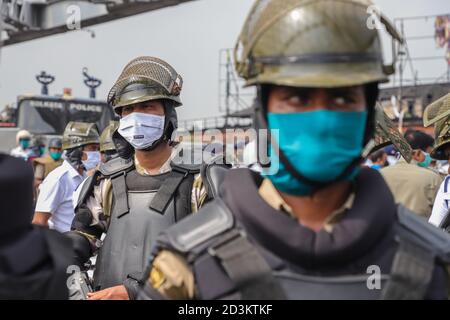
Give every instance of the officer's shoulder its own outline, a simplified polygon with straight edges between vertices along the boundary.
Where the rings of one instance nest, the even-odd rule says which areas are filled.
[[[125,158],[117,157],[105,163],[101,164],[98,170],[104,177],[111,177],[122,172],[125,172],[130,170],[134,168],[134,162],[133,158],[123,159]]]
[[[234,219],[232,214],[225,203],[220,198],[216,198],[215,200],[207,204],[197,213],[188,217],[173,225],[161,233],[158,242],[161,249],[167,249],[176,251],[182,254],[190,252],[195,248],[200,248],[206,246],[216,237],[225,232],[233,228],[234,224]]]
[[[45,181],[55,183],[61,183],[68,174],[68,169],[61,165],[57,167],[48,174],[44,180]]]
[[[41,165],[49,164],[50,163],[54,162],[54,160],[52,158],[48,157],[41,157],[33,159],[33,163],[36,165],[40,164]]]
[[[446,263],[450,263],[450,235],[444,231],[427,222],[424,218],[420,217],[401,205],[399,205],[398,208],[397,213],[399,225],[399,236],[407,239],[427,249],[442,261]]]

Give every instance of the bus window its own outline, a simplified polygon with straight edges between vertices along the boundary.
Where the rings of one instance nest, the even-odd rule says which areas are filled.
[[[68,110],[69,114],[68,117],[68,121],[77,121],[95,123],[101,132],[109,123],[110,120],[112,120],[112,114],[110,108],[105,104],[94,104],[84,103],[70,102],[68,105]]]
[[[63,102],[57,101],[35,100],[22,100],[19,105],[19,110],[18,108],[19,116],[18,123],[20,128],[25,129],[35,134],[47,134],[62,135],[66,124],[66,114]]]

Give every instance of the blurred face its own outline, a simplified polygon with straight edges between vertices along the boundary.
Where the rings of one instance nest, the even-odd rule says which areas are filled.
[[[164,108],[164,104],[160,101],[157,100],[153,101],[148,101],[123,107],[121,111],[121,117],[124,117],[134,112],[157,115],[159,116],[163,116],[165,115]]]
[[[19,145],[24,149],[28,148],[30,145],[30,138],[21,138],[19,141]]]
[[[335,88],[297,88],[281,86],[273,86],[270,91],[268,101],[268,112],[275,113],[288,113],[312,111],[318,110],[343,111],[364,111],[366,106],[364,86],[359,86]]]
[[[413,151],[413,159],[418,162],[420,163],[421,162],[425,161],[426,156],[424,152],[422,150],[418,149],[414,150]]]
[[[62,149],[60,148],[49,148],[49,152],[58,153],[62,153]]]

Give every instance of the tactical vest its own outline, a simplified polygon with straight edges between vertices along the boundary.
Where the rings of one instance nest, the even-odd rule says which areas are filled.
[[[68,299],[68,294],[67,279],[69,275],[67,268],[72,264],[73,249],[69,239],[55,231],[45,229],[38,227],[34,227],[34,229],[9,246],[4,250],[0,250],[0,299],[49,299],[53,300],[58,299]]]
[[[447,264],[450,260],[450,237],[446,234],[415,215],[402,206],[398,206],[396,222],[391,229],[398,244],[392,263],[389,274],[381,274],[371,278],[372,274],[347,274],[335,276],[324,276],[318,272],[311,274],[277,256],[275,252],[270,252],[255,240],[254,235],[240,223],[224,201],[219,198],[204,207],[201,213],[184,220],[163,232],[158,240],[158,246],[154,252],[155,257],[160,250],[170,250],[183,256],[194,272],[199,299],[246,299],[250,300],[275,299],[424,299],[437,264]],[[145,287],[141,294],[141,298],[160,298],[152,288]],[[247,202],[252,203],[250,197]]]
[[[111,179],[113,195],[112,209],[108,229],[97,259],[94,275],[94,289],[98,290],[122,284],[128,277],[137,281],[142,278],[145,269],[148,265],[158,234],[176,222],[184,218],[191,213],[192,193],[194,176],[202,172],[203,183],[208,193],[208,197],[212,198],[218,191],[218,185],[227,168],[223,166],[209,165],[203,165],[183,166],[172,164],[172,172],[151,176],[142,176],[136,172],[133,161],[120,158],[116,158],[100,166],[100,174]],[[86,185],[86,191],[82,191],[80,198],[82,203],[89,192],[89,184],[94,184],[95,176]]]
[[[62,164],[63,160],[61,159],[57,161],[53,160],[50,156],[45,156],[47,157],[42,157],[34,159],[33,160],[33,166],[35,169],[37,165],[42,165],[44,168],[44,178],[52,171],[58,167]]]

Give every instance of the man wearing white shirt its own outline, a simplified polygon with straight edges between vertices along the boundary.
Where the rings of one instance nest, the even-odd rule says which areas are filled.
[[[65,232],[70,231],[71,226],[74,215],[73,196],[75,191],[86,177],[86,172],[95,168],[100,161],[99,144],[99,134],[94,124],[78,122],[70,122],[66,127],[63,138],[63,149],[66,150],[66,158],[61,166],[54,170],[48,175],[40,186],[40,191],[35,210],[33,222],[35,224],[46,226],[61,232]]]

